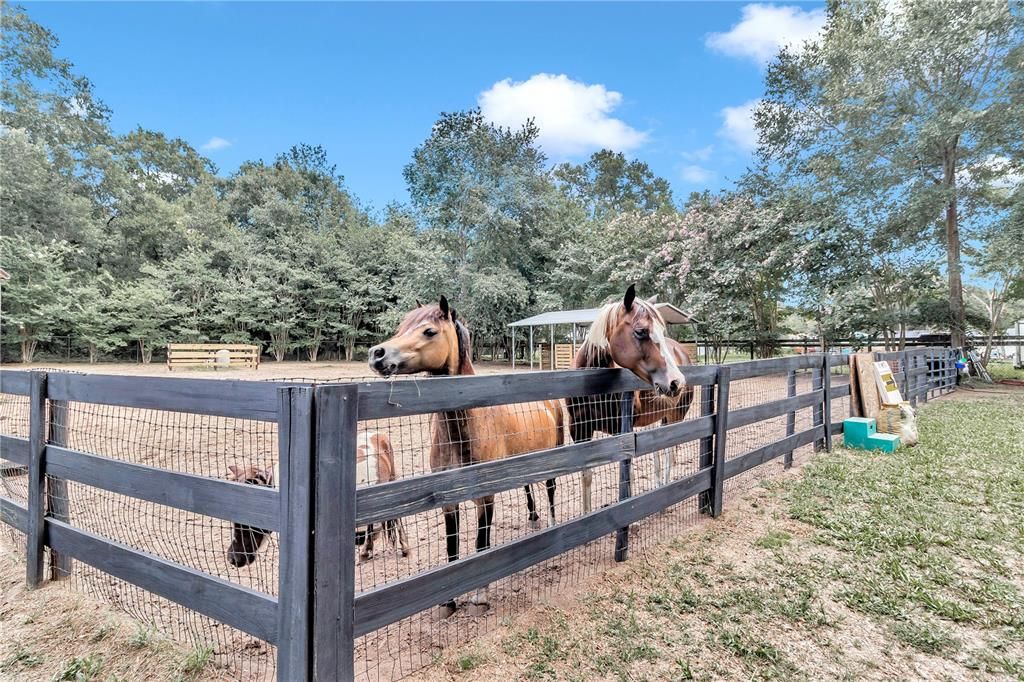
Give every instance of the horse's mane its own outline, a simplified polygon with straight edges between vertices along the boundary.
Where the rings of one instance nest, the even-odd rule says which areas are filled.
[[[417,307],[407,313],[396,332],[396,336],[400,336],[412,330],[426,322],[446,323],[451,324],[454,319],[458,345],[458,373],[473,373],[464,371],[465,367],[471,368],[471,336],[469,330],[457,317],[455,309],[451,309],[451,319],[443,312],[438,304],[431,304]]]
[[[582,367],[606,367],[611,365],[611,357],[609,351],[609,334],[618,324],[625,311],[621,300],[614,300],[602,306],[588,332],[587,337],[581,348]],[[633,307],[637,312],[638,317],[646,317],[651,320],[661,334],[665,333],[666,323],[663,317],[654,304],[643,299],[636,298],[633,303]]]

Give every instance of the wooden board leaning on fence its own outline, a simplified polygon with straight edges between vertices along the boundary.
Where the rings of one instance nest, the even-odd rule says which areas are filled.
[[[215,369],[234,367],[240,367],[250,369],[258,369],[260,360],[260,346],[243,344],[167,344],[167,366],[170,371],[180,367],[198,366],[211,367]]]

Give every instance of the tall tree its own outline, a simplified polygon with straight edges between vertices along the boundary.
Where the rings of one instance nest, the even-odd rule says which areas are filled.
[[[655,175],[644,161],[628,159],[620,152],[604,149],[594,153],[588,161],[578,165],[564,163],[556,167],[553,173],[563,191],[569,196],[579,201],[592,217],[631,211],[653,211],[672,207],[672,194],[668,181]]]
[[[976,227],[970,209],[984,197],[974,189],[994,176],[1019,170],[1024,135],[1019,99],[1024,70],[1024,17],[1004,0],[935,0],[928,2],[863,0],[853,3],[829,3],[827,24],[819,41],[783,51],[767,70],[765,99],[755,114],[763,155],[781,163],[792,178],[808,182],[840,198],[843,209],[868,221],[885,223],[892,238],[890,248],[925,242],[945,250],[953,342],[962,343],[965,322],[962,283],[961,245],[964,228]]]

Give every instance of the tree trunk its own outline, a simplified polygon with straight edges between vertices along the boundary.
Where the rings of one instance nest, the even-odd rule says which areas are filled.
[[[37,341],[33,339],[22,339],[21,344],[21,350],[22,362],[28,364],[32,363],[37,345]]]
[[[88,344],[89,362],[91,364],[96,364],[98,357],[98,351],[96,345],[92,343]]]
[[[953,347],[960,347],[964,345],[966,327],[962,280],[961,275],[961,254],[956,191],[956,141],[952,147],[947,147],[945,152],[943,183],[952,194],[946,207],[945,224],[947,263],[949,286],[949,301],[951,320],[951,343]]]
[[[345,361],[352,361],[354,356],[355,337],[353,337],[345,340]]]

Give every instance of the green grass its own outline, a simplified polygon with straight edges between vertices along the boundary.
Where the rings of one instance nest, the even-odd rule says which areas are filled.
[[[986,368],[993,379],[997,380],[1002,379],[1015,379],[1024,380],[1024,369],[1014,369],[1014,361],[991,361]]]
[[[63,668],[54,678],[55,681],[73,681],[77,682],[82,681],[93,680],[98,676],[103,665],[102,657],[95,655],[87,655],[89,656],[74,657],[64,664]]]
[[[788,495],[791,516],[816,528],[815,540],[851,558],[835,571],[840,586],[835,595],[851,608],[869,615],[888,627],[898,640],[921,652],[964,662],[966,649],[954,632],[957,625],[994,633],[1017,642],[1024,640],[1024,593],[1013,583],[1011,566],[1024,555],[1024,402],[1019,397],[977,401],[943,401],[920,410],[921,445],[889,456],[841,450],[810,465]],[[998,656],[998,651],[973,651],[972,655]]]
[[[212,647],[205,646],[201,646],[195,648],[186,655],[182,667],[182,673],[188,678],[197,676],[209,664],[212,659],[214,651]]]
[[[25,670],[39,666],[42,662],[42,658],[20,646],[12,650],[11,654],[0,662],[0,672],[19,670]]]

